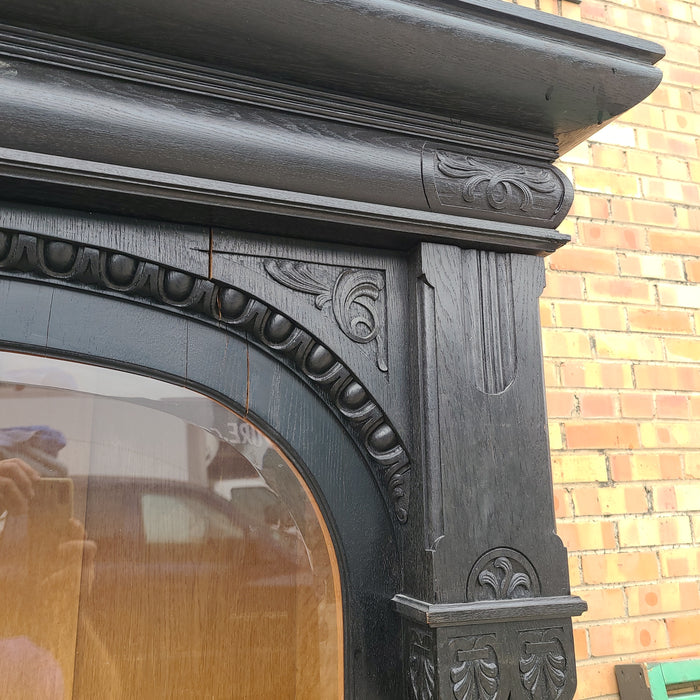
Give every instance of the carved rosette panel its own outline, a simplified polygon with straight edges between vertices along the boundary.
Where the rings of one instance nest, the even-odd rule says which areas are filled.
[[[497,548],[486,553],[476,562],[469,576],[467,587],[467,597],[468,601],[502,600],[528,598],[540,596],[539,580],[533,566],[526,557],[519,552],[509,548]]]
[[[450,649],[453,661],[450,671],[450,677],[454,696],[456,700],[496,700],[499,691],[500,679],[499,661],[496,651],[496,636],[491,634],[456,638],[450,641]]]
[[[345,268],[306,263],[299,261],[270,259],[264,262],[265,271],[279,283],[290,289],[315,296],[314,304],[319,310],[329,305],[338,326],[351,341],[360,344],[370,344],[374,346],[377,367],[383,372],[388,372],[386,333],[386,315],[385,282],[383,273],[377,270]]]
[[[368,456],[398,520],[404,524],[408,513],[410,464],[406,450],[388,419],[363,385],[333,353],[292,320],[241,289],[116,251],[14,231],[0,231],[0,274],[48,280],[53,283],[100,291],[142,301],[193,316],[230,331],[246,333],[251,340],[283,361],[309,384],[335,411]]]
[[[550,227],[555,227],[563,220],[573,200],[572,186],[561,172],[548,164],[529,165],[469,154],[425,147],[423,151],[423,176],[426,195],[432,210],[485,218]]]
[[[520,650],[519,665],[521,682],[529,700],[556,700],[561,697],[565,688],[567,679],[567,660],[562,638],[564,633],[563,629],[558,628],[524,631],[519,633],[519,646]]]
[[[409,691],[411,700],[432,700],[435,696],[435,667],[433,639],[431,633],[420,630],[416,628],[411,628],[409,634],[408,659],[408,671]]]
[[[517,369],[516,335],[515,328],[515,306],[510,255],[486,251],[473,251],[476,261],[477,277],[472,286],[472,294],[475,298],[469,299],[472,341],[469,347],[474,359],[473,376],[476,387],[485,394],[494,395],[504,392],[514,381]]]

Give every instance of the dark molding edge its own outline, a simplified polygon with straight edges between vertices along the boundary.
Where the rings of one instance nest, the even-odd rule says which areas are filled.
[[[390,110],[379,102],[326,93],[306,87],[283,84],[247,76],[228,73],[206,66],[195,66],[178,60],[148,56],[132,51],[90,43],[0,24],[0,55],[104,77],[173,90],[179,92],[358,126],[364,126],[413,137],[489,152],[506,153],[551,163],[558,157],[557,141],[544,135],[455,120],[408,108],[392,106]]]
[[[507,622],[563,618],[581,615],[587,610],[587,603],[577,596],[563,596],[460,603],[431,604],[399,593],[392,600],[395,610],[407,619],[432,627],[449,627],[496,622]]]
[[[232,285],[198,276],[115,250],[0,227],[0,277],[12,277],[106,293],[142,303],[154,304],[228,331],[241,333],[259,347],[280,359],[320,395],[343,423],[365,454],[398,521],[403,524],[408,520],[409,490],[411,465],[407,451],[384,412],[350,369],[319,341],[291,319],[248,293]]]
[[[244,211],[293,217],[298,219],[324,222],[326,233],[330,238],[335,228],[343,230],[338,237],[352,244],[352,229],[365,233],[372,229],[379,234],[390,232],[401,236],[404,249],[420,241],[453,243],[460,246],[545,255],[554,251],[569,241],[570,237],[553,229],[505,222],[495,222],[473,218],[266,188],[95,162],[4,148],[0,148],[0,175],[33,183],[66,185],[85,195],[81,199],[83,207],[91,205],[90,193],[117,193],[137,197],[162,200],[187,205],[203,205],[223,211]],[[293,235],[308,237],[303,221],[290,229]]]

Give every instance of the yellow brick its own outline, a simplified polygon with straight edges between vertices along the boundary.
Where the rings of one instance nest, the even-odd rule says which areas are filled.
[[[659,174],[664,179],[685,181],[689,176],[689,168],[687,160],[663,156],[658,158]]]
[[[579,166],[575,172],[575,185],[577,189],[621,196],[637,196],[641,194],[640,183],[637,176],[625,174],[619,172],[605,171],[598,168]]]
[[[635,616],[662,614],[671,612],[697,609],[700,605],[700,597],[697,584],[693,582],[674,582],[659,583],[648,585],[625,587],[625,592],[628,602],[629,616]]]
[[[580,164],[587,165],[591,163],[591,155],[589,142],[585,141],[569,151],[561,158],[560,163],[575,164]]]
[[[700,448],[700,421],[679,422],[675,423],[657,421],[652,423],[643,423],[640,427],[641,445],[646,448]],[[697,495],[699,499],[698,508],[700,510],[700,490]]]
[[[550,422],[548,427],[549,431],[549,444],[550,450],[561,450],[563,447],[561,429],[560,423]]]
[[[646,513],[649,509],[646,492],[643,486],[624,486],[605,487],[585,486],[572,488],[572,498],[576,515],[615,515],[640,513]]]
[[[668,360],[677,362],[700,361],[700,338],[668,338],[663,341],[666,347]]]
[[[581,569],[581,564],[580,557],[575,555],[569,555],[568,560],[569,578],[571,586],[576,586],[582,584]]]
[[[664,359],[664,345],[660,339],[643,334],[615,333],[597,331],[594,336],[597,357],[609,359],[654,360],[659,361]]]
[[[543,352],[546,357],[580,357],[591,358],[591,353],[590,341],[587,334],[581,331],[565,331],[558,329],[543,329],[542,334]]]
[[[559,483],[606,482],[608,479],[606,458],[599,453],[591,454],[564,453],[552,455],[552,470],[554,482]]]
[[[662,545],[687,544],[692,543],[692,538],[690,526],[690,519],[686,516],[658,517],[646,516],[635,519],[623,519],[618,523],[619,543],[621,548],[630,547],[645,547]]]
[[[631,172],[654,176],[658,174],[658,160],[656,154],[645,151],[629,149],[626,154],[627,156],[628,167]]]

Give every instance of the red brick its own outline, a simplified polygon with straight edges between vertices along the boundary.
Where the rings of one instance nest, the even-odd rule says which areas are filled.
[[[611,204],[612,219],[617,221],[660,226],[674,226],[676,223],[676,214],[674,209],[671,205],[659,202],[649,202],[633,199],[612,199]]]
[[[595,417],[610,418],[615,417],[619,414],[616,394],[604,392],[596,392],[594,393],[579,393],[579,413],[584,418],[591,418]]]
[[[657,255],[648,253],[640,254],[626,252],[619,256],[620,275],[625,276],[653,279],[674,280],[682,281],[686,279],[682,261],[678,258],[662,255]]]
[[[669,479],[680,479],[682,475],[682,463],[681,456],[676,452],[670,453],[648,452],[639,452],[632,454],[615,454],[609,456],[612,481],[651,481]]]
[[[628,602],[629,616],[656,615],[672,612],[694,610],[700,607],[700,594],[696,582],[671,581],[649,585],[635,586],[625,588],[625,592]]]
[[[560,249],[550,257],[549,263],[552,270],[587,272],[594,272],[600,274],[618,274],[617,257],[614,252],[605,250],[593,250],[575,247],[565,247]]]
[[[641,443],[644,448],[665,448],[674,447],[687,449],[692,448],[700,448],[700,421],[680,422],[661,422],[657,421],[652,423],[645,423],[640,426]]]
[[[696,577],[700,576],[700,549],[696,545],[691,547],[683,547],[666,550],[661,550],[659,553],[662,575],[667,578],[684,577]]]
[[[584,628],[578,627],[573,630],[575,659],[579,660],[584,659],[589,657],[588,646],[588,637],[587,632]]]
[[[627,321],[624,307],[618,304],[586,302],[558,301],[554,303],[554,313],[558,326],[563,327],[586,329],[627,330]]]
[[[655,415],[653,394],[646,394],[639,392],[620,392],[619,401],[620,401],[621,415],[626,418],[651,418]]]
[[[594,550],[615,549],[615,537],[614,526],[611,521],[584,521],[579,519],[573,522],[557,524],[557,532],[566,547],[570,551]]]
[[[690,417],[690,403],[688,395],[676,394],[656,394],[656,413],[659,418],[679,418],[686,419]]]
[[[578,274],[548,272],[546,278],[546,286],[542,294],[544,298],[584,299],[584,284],[583,277]]]
[[[687,277],[689,281],[694,282],[700,282],[700,259],[695,260],[690,260],[685,263],[685,268]]]
[[[625,598],[621,587],[610,588],[588,589],[581,593],[588,604],[588,611],[581,617],[585,622],[604,620],[614,620],[625,616]]]
[[[690,233],[685,230],[682,234],[677,231],[663,231],[653,230],[648,233],[649,246],[652,251],[685,255],[689,255],[700,256],[700,233]]]
[[[615,583],[656,580],[658,576],[658,564],[656,556],[653,552],[641,551],[639,552],[617,553],[587,554],[582,556],[583,579],[587,584]]]
[[[570,417],[574,415],[577,409],[576,397],[571,391],[548,389],[546,395],[547,413],[549,417]]]
[[[639,547],[649,547],[663,545],[669,545],[688,544],[692,542],[690,520],[688,516],[673,516],[661,517],[648,515],[643,517],[622,519],[618,524],[618,534],[620,548]]]
[[[633,373],[631,364],[626,362],[606,361],[564,360],[559,367],[562,386],[586,388],[633,388]]]
[[[700,390],[700,368],[692,366],[653,364],[641,364],[633,366],[633,371],[637,388],[642,389],[676,390],[693,391]]]
[[[629,328],[633,331],[662,331],[668,333],[693,333],[693,319],[692,314],[686,311],[678,310],[661,310],[633,307],[628,309]]]
[[[611,223],[599,223],[580,221],[578,227],[580,242],[590,246],[620,249],[638,250],[645,247],[646,235],[642,227],[616,225]]]
[[[641,622],[634,622],[627,621],[606,625],[597,625],[590,628],[589,633],[591,652],[592,656],[609,656],[620,654],[623,649],[625,653],[644,652],[668,647],[668,634],[663,622],[659,620],[648,620]]]
[[[624,514],[647,513],[649,509],[646,490],[640,485],[632,486],[614,486],[610,487],[588,486],[578,486],[571,489],[573,503],[576,516],[619,515]]]
[[[700,644],[700,614],[696,614],[679,617],[668,618],[666,621],[669,639],[671,646],[678,647],[696,645]]]
[[[591,275],[586,275],[586,285],[588,292],[588,298],[594,300],[624,302],[653,305],[655,301],[654,290],[646,281]]]
[[[573,516],[573,506],[571,501],[571,497],[567,489],[560,487],[553,487],[553,493],[555,516],[558,518],[568,518]]]
[[[594,449],[599,448],[634,449],[640,446],[639,433],[639,427],[637,423],[620,421],[600,422],[590,421],[586,422],[570,422],[565,425],[566,446],[570,449]]]

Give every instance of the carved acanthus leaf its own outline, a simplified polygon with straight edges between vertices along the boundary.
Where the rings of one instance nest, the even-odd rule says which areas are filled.
[[[454,656],[454,660],[450,672],[454,696],[456,700],[495,700],[498,695],[500,680],[500,675],[498,659],[495,649],[495,635],[481,635],[454,639],[450,643]]]
[[[557,180],[551,171],[543,169],[526,168],[518,164],[507,164],[500,168],[489,162],[469,156],[440,151],[436,152],[440,172],[449,177],[463,179],[462,196],[465,202],[471,203],[475,201],[477,189],[485,183],[485,195],[490,206],[498,211],[505,208],[515,197],[519,197],[519,209],[523,212],[529,212],[534,203],[533,192],[548,194],[554,193],[557,189]]]
[[[556,629],[524,631],[520,635],[520,660],[519,665],[522,684],[528,694],[529,700],[557,700],[561,695],[566,684],[567,674],[567,664],[565,652],[560,636],[562,630]]]
[[[267,259],[264,263],[265,270],[275,280],[288,288],[315,296],[314,304],[319,310],[330,302],[335,320],[342,331],[351,341],[360,344],[376,343],[376,365],[383,372],[388,371],[385,320],[386,315],[383,294],[385,284],[383,274],[377,270],[361,269],[342,269],[290,260]]]

